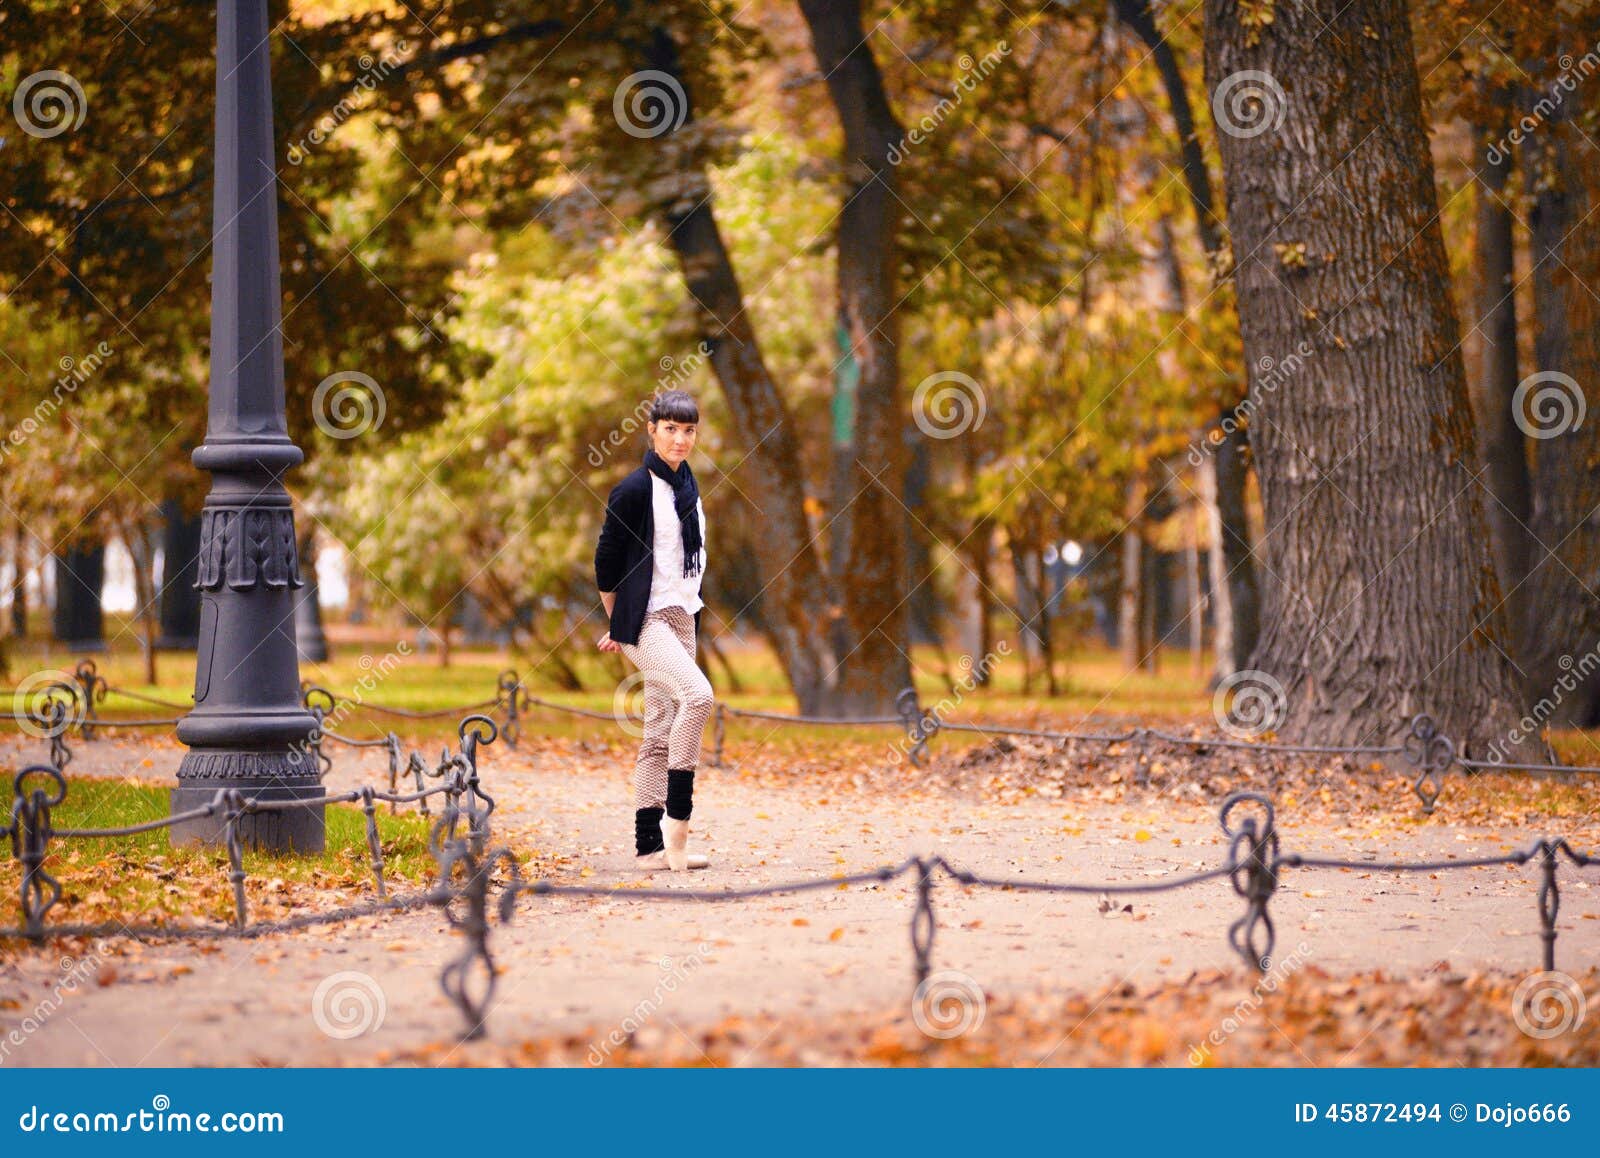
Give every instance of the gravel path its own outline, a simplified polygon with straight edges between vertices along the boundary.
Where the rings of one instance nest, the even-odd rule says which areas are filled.
[[[559,755],[484,751],[484,783],[498,800],[496,841],[569,855],[562,882],[620,886],[605,898],[522,897],[514,921],[491,932],[500,978],[487,1030],[499,1042],[565,1033],[603,1053],[612,1033],[693,1034],[695,1025],[741,1012],[821,1014],[905,1005],[911,989],[910,921],[916,893],[909,877],[840,890],[726,903],[634,899],[627,758],[578,744]],[[0,1065],[370,1065],[404,1051],[434,1047],[440,1060],[471,1060],[475,1044],[458,1042],[462,1019],[438,988],[439,970],[463,945],[431,910],[257,940],[127,946],[63,995],[61,949],[27,953],[0,972]],[[857,872],[936,850],[958,866],[992,877],[1139,883],[1216,866],[1227,850],[1214,818],[1163,802],[1110,804],[1073,797],[994,806],[945,794],[918,798],[820,789],[799,779],[774,787],[763,777],[703,769],[691,844],[711,854],[712,868],[682,878],[659,872],[650,885],[726,889]],[[1236,966],[1225,932],[1243,908],[1225,879],[1150,897],[1117,893],[1108,912],[1096,897],[971,888],[942,878],[935,889],[934,969],[961,971],[988,994],[1181,980],[1197,969]],[[1540,959],[1534,872],[1500,867],[1431,874],[1289,870],[1273,905],[1280,954],[1328,971],[1535,968]],[[1300,824],[1288,808],[1278,819],[1285,851],[1372,859],[1423,860],[1491,856],[1526,845],[1546,830],[1493,830],[1432,823],[1416,831],[1343,827],[1336,819]],[[1593,960],[1600,945],[1598,878],[1564,869],[1558,964]],[[182,750],[166,744],[108,740],[79,748],[75,771],[129,774],[170,783]],[[332,789],[380,779],[381,755],[338,751]],[[0,741],[6,766],[37,755]],[[341,1038],[347,1017],[369,1029]]]

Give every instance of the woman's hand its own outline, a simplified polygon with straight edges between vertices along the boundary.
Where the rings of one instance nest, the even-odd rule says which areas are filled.
[[[597,643],[599,650],[603,652],[617,652],[621,650],[621,645],[610,638],[609,632],[602,634]]]

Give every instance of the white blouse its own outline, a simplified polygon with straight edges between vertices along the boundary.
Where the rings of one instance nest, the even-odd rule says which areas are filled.
[[[701,534],[700,569],[694,576],[683,575],[684,555],[681,523],[677,513],[671,484],[651,472],[654,529],[653,542],[653,572],[646,614],[668,606],[682,606],[692,614],[704,606],[699,594],[706,561],[705,538],[705,520],[703,504],[696,500]]]

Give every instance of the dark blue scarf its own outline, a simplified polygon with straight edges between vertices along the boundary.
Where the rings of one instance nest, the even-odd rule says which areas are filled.
[[[655,451],[652,446],[645,451],[644,463],[649,471],[662,479],[672,488],[675,508],[679,518],[682,536],[684,560],[683,574],[687,577],[698,573],[702,543],[697,506],[700,497],[697,482],[686,458],[675,472]]]

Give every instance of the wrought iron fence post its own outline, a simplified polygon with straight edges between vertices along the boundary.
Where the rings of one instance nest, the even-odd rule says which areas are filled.
[[[1546,838],[1540,842],[1538,854],[1540,864],[1541,880],[1538,892],[1538,905],[1541,923],[1541,937],[1543,944],[1543,967],[1546,972],[1555,971],[1555,945],[1557,937],[1556,921],[1560,905],[1560,894],[1556,876],[1557,862],[1557,844]]]
[[[36,941],[44,936],[44,916],[63,894],[59,882],[43,869],[51,830],[50,809],[65,800],[67,785],[59,769],[46,765],[29,765],[13,776],[13,803],[10,829],[13,854],[24,868],[19,888],[19,899],[26,936]],[[34,788],[31,793],[25,792],[23,782],[29,775],[41,775],[55,781],[56,791],[49,795],[44,788]]]
[[[104,703],[108,690],[107,680],[98,674],[97,666],[92,659],[82,659],[76,666],[74,673],[84,704],[84,713],[80,722],[80,735],[88,743],[95,739],[95,724],[98,718],[94,707],[97,702]]]
[[[409,757],[407,772],[414,777],[418,792],[426,792],[426,765],[420,753],[413,750]],[[424,818],[432,817],[428,798],[425,794],[418,801],[421,814]]]
[[[495,801],[482,790],[477,768],[477,751],[479,744],[492,744],[501,733],[492,718],[484,715],[472,715],[463,720],[457,729],[461,744],[460,761],[464,767],[469,835],[478,842],[474,850],[480,854],[488,837],[488,818],[496,807]],[[487,803],[487,808],[481,810],[476,806],[479,798]]]
[[[389,790],[391,795],[399,795],[399,777],[401,758],[401,740],[395,732],[390,731],[385,734],[385,746],[388,760]],[[391,815],[398,815],[399,807],[398,801],[391,800],[389,804]]]
[[[1432,718],[1424,713],[1413,717],[1408,734],[1403,741],[1403,752],[1409,763],[1420,770],[1414,784],[1414,791],[1422,802],[1424,814],[1432,814],[1444,783],[1444,778],[1455,761],[1455,744],[1449,737],[1439,732]]]
[[[499,674],[497,684],[497,701],[505,716],[500,732],[509,747],[515,751],[520,734],[520,710],[528,706],[527,694],[515,669],[509,669]]]
[[[929,740],[939,731],[940,723],[936,714],[923,712],[919,704],[915,687],[906,687],[896,696],[896,707],[905,726],[912,745],[907,754],[913,766],[920,768],[926,765],[928,757],[927,746]]]
[[[468,1025],[463,1039],[476,1040],[486,1035],[485,1020],[497,982],[496,967],[489,948],[488,895],[492,867],[503,860],[509,863],[513,882],[500,906],[502,921],[509,921],[521,883],[520,868],[508,849],[498,849],[483,857],[473,834],[461,839],[453,835],[453,817],[443,816],[430,831],[430,848],[440,865],[440,886],[435,895],[450,926],[463,930],[466,943],[461,954],[442,969],[440,988],[462,1013]],[[470,984],[472,967],[481,961],[485,980],[482,994],[474,996]],[[466,902],[465,913],[458,916],[451,903],[459,898]],[[457,865],[466,878],[456,885]]]
[[[310,755],[319,781],[332,771],[332,761],[324,749],[325,730],[324,725],[328,715],[337,709],[337,700],[329,690],[313,684],[302,683],[302,703],[311,715],[315,723],[305,742],[304,750]],[[313,701],[319,698],[326,700],[326,707]]]
[[[240,830],[240,820],[246,810],[242,791],[236,788],[220,789],[215,800],[225,809],[224,835],[229,861],[228,878],[232,886],[236,910],[235,927],[241,929],[247,927],[248,919],[244,883],[246,876],[242,861],[243,854]]]
[[[1145,727],[1138,727],[1134,733],[1133,738],[1137,748],[1135,782],[1139,788],[1149,788],[1149,754],[1148,745],[1150,738],[1149,729]]]
[[[363,785],[361,789],[362,808],[365,818],[366,837],[370,855],[370,865],[375,875],[378,897],[387,897],[384,873],[384,861],[376,819],[375,798],[374,789],[369,785]]]
[[[1230,837],[1228,860],[1230,881],[1236,893],[1246,901],[1246,913],[1231,925],[1228,933],[1230,944],[1252,968],[1264,973],[1269,969],[1275,940],[1275,929],[1267,906],[1276,888],[1279,842],[1272,803],[1265,795],[1251,791],[1231,794],[1221,808],[1219,819],[1224,832]],[[1259,827],[1255,817],[1246,817],[1236,831],[1228,825],[1231,810],[1247,801],[1259,804],[1264,811],[1264,821]]]
[[[914,861],[917,896],[911,924],[911,939],[914,955],[915,988],[923,985],[929,976],[931,965],[931,954],[936,928],[935,916],[932,904],[932,874],[937,861],[918,857]]]

